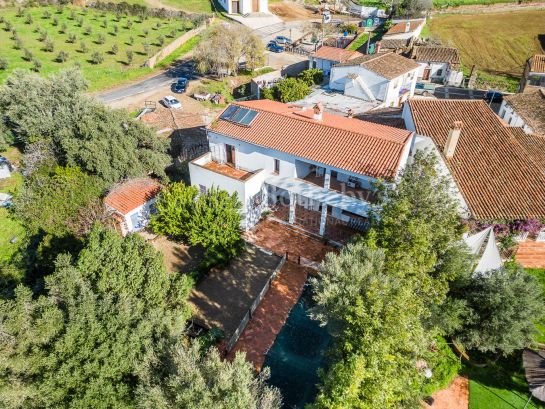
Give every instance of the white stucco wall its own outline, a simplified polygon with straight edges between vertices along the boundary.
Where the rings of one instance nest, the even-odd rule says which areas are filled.
[[[520,117],[512,106],[508,102],[504,100],[500,108],[499,113],[500,118],[506,121],[510,126],[523,128],[526,133],[533,133],[533,129],[528,125],[525,122],[522,117]]]
[[[10,168],[9,170],[9,165],[5,163],[6,164],[0,165],[0,179],[2,179],[9,178],[11,175]]]
[[[329,76],[332,66],[339,63],[338,61],[332,61],[320,58],[313,57],[309,57],[309,69],[315,68],[323,70],[325,76]]]
[[[418,78],[420,79],[423,77],[424,71],[426,67],[430,68],[430,72],[429,79],[432,80],[436,79],[441,81],[445,79],[447,72],[449,68],[449,63],[434,62],[422,61],[416,61],[420,66],[418,70]],[[442,72],[438,73],[439,69]]]
[[[149,223],[151,206],[156,202],[156,198],[152,198],[151,200],[140,206],[134,209],[128,213],[124,215],[122,215],[125,222],[128,233],[138,231],[145,227]],[[135,225],[132,219],[134,215],[137,215],[138,219],[139,226]]]

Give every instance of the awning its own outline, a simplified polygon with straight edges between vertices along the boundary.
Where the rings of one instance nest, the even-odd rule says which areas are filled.
[[[490,271],[498,269],[502,267],[502,262],[500,253],[496,243],[494,232],[491,226],[490,227],[474,235],[466,237],[464,240],[470,249],[471,254],[477,255],[480,253],[485,241],[487,241],[485,248],[473,273],[483,274]]]
[[[300,179],[292,178],[286,178],[278,176],[273,176],[265,180],[265,183],[305,197],[347,211],[367,218],[372,205],[369,202],[332,190],[320,187]]]

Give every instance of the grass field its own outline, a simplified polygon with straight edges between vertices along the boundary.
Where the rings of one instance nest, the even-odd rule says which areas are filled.
[[[460,50],[463,64],[467,72],[474,64],[481,73],[481,80],[485,87],[488,82],[492,88],[495,82],[501,83],[500,87],[515,86],[522,72],[525,61],[531,55],[542,52],[545,45],[545,10],[527,10],[507,13],[477,14],[436,15],[428,21],[429,27],[425,32],[431,36],[440,39],[442,43],[454,46]]]
[[[187,12],[202,13],[212,13],[212,5],[211,0],[160,0],[164,3],[170,6]]]
[[[0,55],[7,60],[7,69],[0,70],[0,83],[16,68],[34,69],[33,59],[37,59],[41,64],[40,73],[47,74],[76,64],[80,66],[85,76],[90,82],[91,91],[104,88],[137,78],[152,70],[141,66],[143,62],[174,38],[178,37],[189,28],[185,21],[151,18],[141,21],[134,16],[122,17],[118,22],[115,14],[97,10],[66,7],[62,10],[52,7],[24,8],[24,15],[18,16],[15,8],[0,10],[0,15],[6,21],[0,25]],[[6,30],[10,25],[15,29],[21,45],[19,50],[11,30]],[[92,60],[95,51],[103,57],[103,62],[95,65]],[[68,54],[65,62],[59,62],[58,57],[61,50]],[[128,49],[133,52],[133,61],[129,65],[127,54]],[[24,49],[29,50],[33,57],[29,62],[26,58]],[[54,51],[46,51],[48,42],[52,45]],[[118,47],[117,54],[112,51],[114,45]],[[70,43],[70,36],[75,36],[75,41]]]
[[[539,269],[526,269],[526,271],[536,277],[536,278],[541,285],[543,290],[544,298],[545,296],[545,269]],[[545,326],[542,322],[535,325],[540,333],[535,337],[535,341],[541,343],[545,344]]]
[[[529,398],[529,393],[523,369],[521,365],[521,357],[519,360],[500,360],[495,364],[490,362],[486,367],[482,368],[468,365],[464,367],[464,371],[469,377],[469,409],[522,409]],[[544,409],[545,405],[534,399],[528,404],[527,409]]]

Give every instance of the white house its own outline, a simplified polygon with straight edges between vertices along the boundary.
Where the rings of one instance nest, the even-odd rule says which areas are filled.
[[[538,133],[545,136],[545,88],[538,88],[536,89],[529,89],[525,92],[505,96],[499,111],[499,116],[507,122],[511,127],[521,127],[527,134]]]
[[[268,0],[218,0],[218,2],[225,11],[229,14],[236,14],[261,13],[269,13],[268,4]]]
[[[11,174],[11,165],[7,158],[0,156],[0,179],[10,178]]]
[[[420,66],[414,61],[394,53],[380,53],[371,55],[365,55],[334,66],[331,71],[329,86],[332,90],[342,91],[346,95],[368,101],[381,101],[380,107],[400,107],[408,97],[413,96],[417,78],[417,72]]]
[[[323,46],[309,56],[309,69],[315,68],[323,70],[325,76],[329,76],[332,66],[336,64],[345,62],[363,56],[360,52],[348,50],[346,49],[328,46]]]
[[[412,98],[404,106],[402,115],[407,129],[416,133],[411,151],[429,149],[438,156],[441,172],[450,178],[453,184],[452,192],[458,199],[463,214],[479,220],[494,222],[522,219],[545,219],[545,139],[539,136],[527,135],[518,128],[509,127],[493,112],[484,100],[433,100]]]
[[[385,40],[398,39],[410,39],[419,37],[426,22],[426,19],[415,19],[411,20],[401,20],[395,21],[392,27],[381,37]]]
[[[257,224],[264,209],[272,209],[289,223],[303,224],[299,220],[305,215],[317,215],[315,226],[303,226],[321,235],[327,234],[330,223],[346,224],[358,229],[364,225],[373,200],[374,183],[379,179],[393,179],[407,161],[412,139],[412,132],[326,113],[320,104],[311,109],[289,104],[265,100],[232,103],[207,129],[210,152],[189,163],[191,183],[203,192],[214,186],[236,194],[242,203],[243,222],[242,227],[248,229]]]
[[[104,203],[106,207],[112,214],[112,216],[116,222],[116,226],[123,236],[129,233],[140,230],[148,224],[150,214],[155,211],[154,205],[157,195],[161,189],[160,183],[153,179],[149,178],[139,178],[126,181],[113,188],[104,199]]]
[[[420,66],[418,73],[418,80],[435,82],[451,86],[460,86],[463,80],[463,73],[460,67],[460,58],[458,49],[451,47],[425,46],[414,46],[411,52],[411,56]]]

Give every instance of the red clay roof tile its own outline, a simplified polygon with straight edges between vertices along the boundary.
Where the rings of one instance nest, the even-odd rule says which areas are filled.
[[[126,181],[113,188],[104,199],[104,203],[114,209],[121,214],[125,215],[142,205],[156,196],[161,189],[161,184],[155,180],[150,178],[139,178]]]

